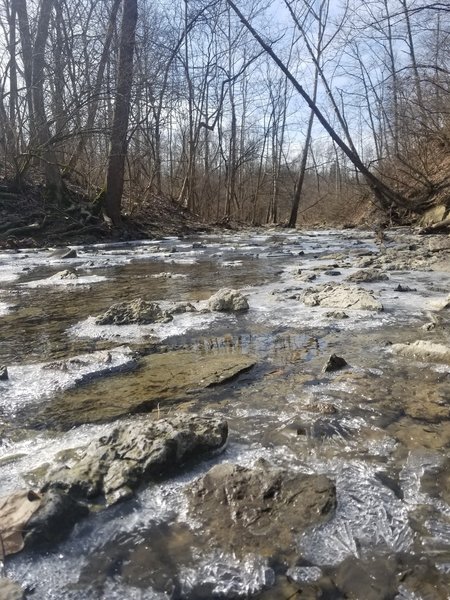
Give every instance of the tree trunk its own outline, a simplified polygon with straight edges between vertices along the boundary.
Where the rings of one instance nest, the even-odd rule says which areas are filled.
[[[54,0],[42,0],[40,10],[34,47],[32,67],[32,93],[37,142],[48,193],[50,197],[60,203],[62,202],[64,188],[56,155],[51,143],[51,135],[45,109],[44,84],[45,47],[48,36],[50,19]]]
[[[133,60],[135,41],[135,35],[137,19],[137,0],[123,0],[123,13],[120,40],[119,59],[114,112],[110,142],[110,150],[108,164],[104,210],[106,216],[116,225],[120,224],[121,214],[121,205],[124,183],[125,158],[127,151],[127,136],[130,106],[132,82]]]
[[[306,171],[309,148],[311,140],[312,130],[315,115],[313,111],[311,111],[308,123],[306,136],[302,156],[299,174],[296,185],[294,195],[288,226],[292,228],[296,227],[299,206],[302,194]],[[313,102],[316,102],[318,85],[318,79],[319,73],[316,68],[314,80],[313,97]]]

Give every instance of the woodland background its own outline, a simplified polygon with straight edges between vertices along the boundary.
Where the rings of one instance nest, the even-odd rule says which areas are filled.
[[[447,3],[418,0],[251,0],[239,5],[247,20],[305,91],[332,129],[364,167],[390,192],[381,204],[349,155],[329,136],[291,81],[233,11],[233,3],[223,0],[108,0],[0,0],[0,202],[32,185],[39,186],[41,202],[67,208],[72,206],[74,197],[83,198],[92,213],[102,208],[116,222],[121,213],[132,215],[164,197],[195,214],[199,220],[224,223],[231,220],[256,225],[268,223],[352,223],[365,217],[374,202],[382,207],[386,218],[416,215],[433,205],[450,206],[450,8]]]

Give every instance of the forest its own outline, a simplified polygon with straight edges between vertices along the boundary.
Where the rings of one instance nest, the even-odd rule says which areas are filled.
[[[236,4],[230,0],[184,0],[152,2],[148,0],[1,0],[0,7],[0,194],[6,231],[16,224],[7,218],[7,206],[32,185],[39,188],[38,228],[51,208],[73,211],[74,201],[83,199],[87,221],[101,214],[113,225],[164,199],[192,212],[200,222],[295,225],[330,223],[337,225],[364,221],[375,206],[382,210],[384,222],[410,222],[432,206],[441,207],[440,218],[444,218],[449,203],[450,11],[447,3],[418,0],[264,0]]]

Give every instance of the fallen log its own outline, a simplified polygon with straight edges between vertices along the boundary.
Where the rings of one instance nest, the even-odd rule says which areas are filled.
[[[436,223],[434,223],[419,230],[419,233],[422,234],[434,233],[434,232],[449,228],[450,230],[450,215],[444,219]]]
[[[12,228],[8,229],[2,233],[0,233],[0,238],[17,237],[17,236],[31,233],[42,230],[46,224],[47,218],[48,217],[44,217],[43,221],[41,223],[37,222],[27,225]]]

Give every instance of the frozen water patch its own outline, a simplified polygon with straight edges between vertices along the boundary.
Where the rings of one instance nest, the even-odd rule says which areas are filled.
[[[217,551],[197,557],[197,563],[195,568],[182,568],[179,575],[182,594],[188,597],[205,597],[204,593],[210,593],[210,597],[237,598],[248,598],[264,589],[272,587],[275,582],[275,572],[267,566],[267,561],[258,556],[248,555],[242,560],[233,555]]]
[[[0,390],[2,398],[2,409],[14,414],[19,409],[26,405],[52,396],[56,393],[74,386],[87,378],[98,376],[131,366],[135,363],[131,350],[126,347],[120,347],[107,351],[100,351],[71,358],[67,360],[44,363],[16,365],[8,365],[9,380],[0,381]]]
[[[19,278],[22,273],[22,268],[17,268],[17,266],[7,265],[2,264],[0,267],[0,283],[10,283],[15,281],[19,279]]]
[[[1,478],[2,482],[2,495],[13,492],[24,487],[25,474],[30,472],[42,465],[47,463],[52,464],[56,454],[65,450],[87,446],[91,441],[104,435],[117,425],[113,423],[107,424],[83,425],[61,434],[50,432],[38,432],[33,436],[21,441],[10,444],[7,437],[3,439],[0,449]]]
[[[58,286],[67,287],[89,285],[108,280],[108,277],[95,275],[85,276],[76,276],[72,278],[68,277],[56,277],[55,275],[44,279],[34,280],[20,284],[22,287],[34,288],[52,286]]]
[[[147,339],[155,338],[161,340],[165,340],[171,337],[183,335],[191,331],[208,329],[218,317],[213,313],[183,313],[185,314],[174,315],[173,320],[167,323],[163,323],[120,325],[97,325],[95,322],[95,317],[90,317],[74,325],[68,329],[68,334],[76,337],[113,340],[119,340],[123,342],[134,342]]]
[[[379,550],[399,552],[406,552],[411,549],[413,542],[413,533],[408,522],[408,506],[398,498],[393,491],[383,485],[375,476],[375,471],[368,465],[360,462],[346,463],[337,475],[336,483],[337,495],[337,507],[335,516],[329,522],[315,528],[301,537],[299,543],[303,556],[318,565],[336,565],[350,555],[361,558],[366,550]]]
[[[415,506],[419,504],[430,504],[432,501],[428,494],[421,491],[421,483],[423,475],[428,471],[438,468],[442,464],[443,456],[435,452],[423,450],[419,450],[410,452],[399,477],[404,495],[404,501],[408,504]]]

